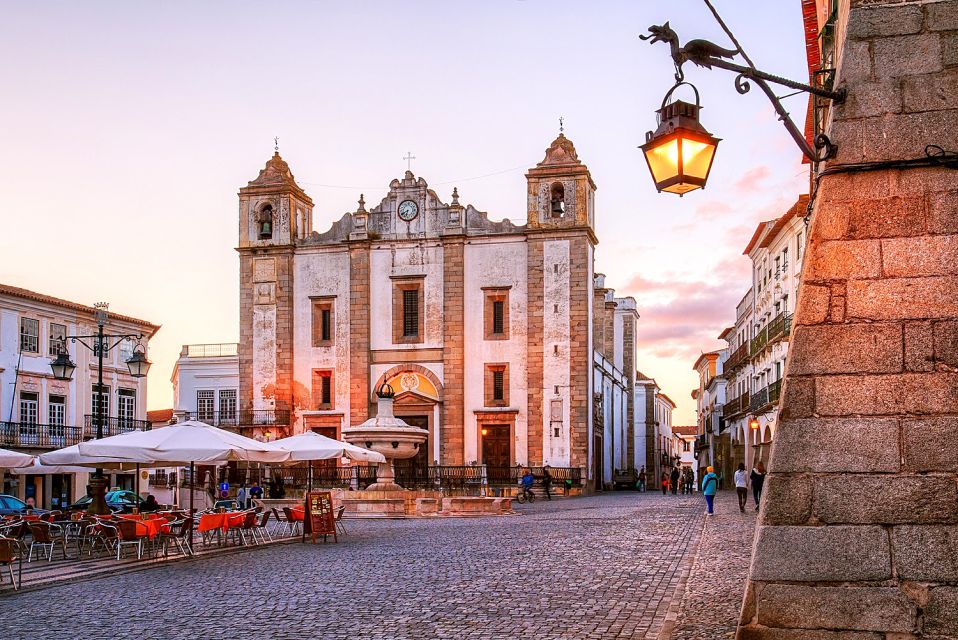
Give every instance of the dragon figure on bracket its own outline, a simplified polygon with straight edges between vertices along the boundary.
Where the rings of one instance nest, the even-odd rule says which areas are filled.
[[[695,39],[688,41],[684,47],[680,46],[679,38],[676,32],[670,28],[669,21],[662,25],[655,25],[648,27],[649,35],[640,35],[639,38],[643,40],[651,40],[650,44],[657,42],[666,42],[670,45],[671,53],[676,69],[676,82],[685,81],[682,66],[686,61],[702,67],[711,68],[715,58],[732,58],[739,53],[739,49],[726,49],[704,39]]]

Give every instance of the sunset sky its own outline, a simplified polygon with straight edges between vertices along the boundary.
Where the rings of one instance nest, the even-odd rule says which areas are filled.
[[[148,407],[172,406],[170,375],[181,344],[238,340],[237,189],[255,177],[272,152],[274,135],[298,182],[315,200],[314,226],[319,232],[355,206],[360,193],[375,205],[405,168],[406,151],[417,156],[412,166],[446,202],[456,185],[463,202],[518,223],[525,220],[525,170],[536,163],[557,133],[559,115],[598,187],[596,267],[620,296],[635,296],[640,314],[638,367],[678,403],[674,425],[694,421],[692,364],[700,352],[716,348],[719,331],[734,321],[734,306],[748,288],[750,262],[740,255],[757,222],[779,216],[808,187],[799,152],[757,87],[743,97],[735,92],[732,73],[686,66],[686,74],[702,94],[704,126],[721,139],[708,188],[683,197],[656,193],[639,149],[674,73],[666,46],[637,39],[651,25],[669,21],[683,41],[700,37],[731,46],[702,1],[416,0],[407,2],[83,2],[5,3],[0,73],[5,98],[0,103],[0,204],[5,230],[0,236],[0,281],[88,304],[107,299],[113,310],[164,325],[152,343]],[[718,9],[761,69],[801,81],[807,77],[799,0],[715,0]],[[800,126],[804,119],[805,97],[785,100]]]

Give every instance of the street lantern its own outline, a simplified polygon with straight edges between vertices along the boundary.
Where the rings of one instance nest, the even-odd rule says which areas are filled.
[[[760,423],[757,417],[754,417],[750,419],[749,424],[749,428],[753,431],[758,431],[760,427]]]
[[[646,132],[646,143],[640,146],[644,154],[657,190],[683,195],[698,188],[705,187],[719,140],[711,135],[699,122],[700,101],[697,89],[691,84],[682,82],[677,84],[666,94],[661,107],[657,112],[658,126],[655,132]],[[695,94],[695,105],[681,100],[668,101],[674,90],[683,84],[691,86]]]
[[[61,347],[57,356],[50,364],[54,378],[63,381],[68,381],[72,379],[76,366],[71,360],[66,349]]]
[[[145,357],[145,351],[141,345],[137,345],[132,356],[126,362],[132,377],[139,378],[146,376],[152,363]]]

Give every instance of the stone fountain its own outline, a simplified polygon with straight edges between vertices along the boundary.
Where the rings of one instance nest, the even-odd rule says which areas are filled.
[[[391,386],[385,383],[377,390],[377,415],[361,424],[343,429],[342,438],[349,443],[379,452],[386,458],[386,463],[378,463],[377,482],[367,487],[367,491],[403,491],[402,487],[396,483],[393,461],[397,459],[406,459],[416,456],[420,447],[426,443],[428,436],[427,430],[411,426],[393,414],[393,400],[395,393]]]

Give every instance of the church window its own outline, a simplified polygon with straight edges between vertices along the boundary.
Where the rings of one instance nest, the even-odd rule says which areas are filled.
[[[259,229],[259,239],[264,240],[272,239],[273,233],[273,209],[271,205],[268,204],[262,208],[258,217]]]
[[[418,322],[419,316],[418,293],[416,290],[403,290],[403,337],[414,337],[418,335]]]
[[[423,341],[423,335],[424,305],[422,279],[398,281],[394,284],[393,303],[393,343],[419,343]]]
[[[509,397],[508,390],[509,386],[508,365],[503,363],[486,364],[485,387],[485,405],[490,406],[503,407],[509,405]]]
[[[334,300],[331,298],[312,299],[312,312],[311,316],[312,326],[312,346],[331,346],[334,341]]]
[[[484,287],[485,300],[484,305],[484,339],[489,340],[505,340],[509,338],[509,287]]]
[[[561,182],[553,182],[550,188],[550,197],[551,205],[550,210],[552,218],[558,218],[563,216],[565,212],[564,187]]]
[[[332,370],[313,370],[313,399],[316,410],[330,410],[334,408],[333,385],[333,374]]]

